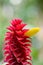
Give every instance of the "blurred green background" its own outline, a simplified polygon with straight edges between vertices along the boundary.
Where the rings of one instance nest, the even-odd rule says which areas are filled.
[[[4,39],[6,31],[6,27],[9,25],[10,21],[11,20],[15,18],[21,18],[24,22],[28,24],[29,25],[25,28],[41,27],[39,28],[41,28],[39,33],[33,37],[32,38],[32,52],[33,62],[32,60],[33,65],[43,65],[43,0],[0,0],[0,65],[1,65],[1,63],[3,60],[3,54],[2,50],[4,42]]]

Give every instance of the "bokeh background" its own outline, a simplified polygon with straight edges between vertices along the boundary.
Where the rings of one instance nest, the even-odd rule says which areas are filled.
[[[43,65],[43,0],[0,0],[0,65],[2,65],[1,62],[3,61],[3,57],[2,46],[3,48],[4,39],[6,31],[6,27],[9,26],[10,20],[14,19],[15,18],[21,18],[24,22],[28,24],[27,28],[40,27],[40,32],[36,35],[33,37],[32,38],[32,52],[33,62],[32,60],[33,65]]]

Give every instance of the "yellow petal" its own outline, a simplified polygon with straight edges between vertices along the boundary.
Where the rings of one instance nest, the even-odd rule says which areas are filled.
[[[40,28],[36,27],[37,28],[33,28],[29,30],[25,33],[25,35],[30,37],[34,36],[38,31],[39,33]]]

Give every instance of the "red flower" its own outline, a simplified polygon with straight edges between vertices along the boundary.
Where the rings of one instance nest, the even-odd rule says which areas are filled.
[[[22,23],[22,20],[18,19],[14,19],[13,21],[12,19],[11,25],[6,29],[11,30],[7,32],[6,35],[5,39],[4,52],[4,58],[5,56],[4,61],[5,62],[9,63],[5,65],[28,65],[26,64],[31,65],[32,65],[30,59],[31,61],[31,54],[30,56],[31,49],[30,51],[31,43],[31,38],[27,36],[24,35],[24,33],[29,29],[23,29],[23,27],[27,24]],[[28,40],[27,41],[27,39],[28,39]],[[28,62],[28,60],[29,60],[29,61]]]

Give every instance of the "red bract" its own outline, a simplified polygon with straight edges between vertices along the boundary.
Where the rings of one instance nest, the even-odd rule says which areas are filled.
[[[11,21],[11,25],[6,29],[10,30],[6,33],[5,41],[4,50],[4,58],[5,56],[4,61],[5,62],[9,63],[5,65],[32,65],[30,60],[32,60],[31,57],[30,52],[32,51],[30,50],[31,44],[31,38],[27,36],[24,35],[24,33],[29,29],[23,29],[23,27],[27,24],[22,23],[22,20],[18,19],[15,19]]]

